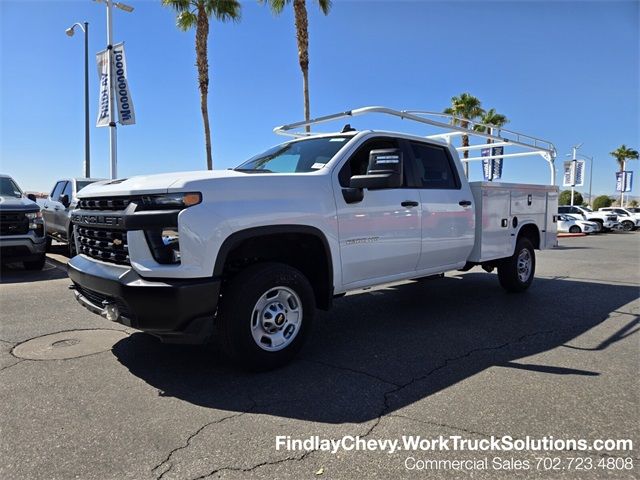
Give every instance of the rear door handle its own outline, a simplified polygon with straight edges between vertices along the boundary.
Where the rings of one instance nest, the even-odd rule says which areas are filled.
[[[419,202],[415,201],[403,201],[402,203],[401,201],[401,206],[406,207],[415,207],[419,206]]]
[[[469,206],[473,203],[471,201],[467,200],[461,200],[459,203],[460,206]]]

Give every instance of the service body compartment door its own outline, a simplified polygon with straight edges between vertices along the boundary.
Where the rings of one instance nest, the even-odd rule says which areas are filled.
[[[508,257],[512,254],[512,248],[510,236],[511,219],[510,215],[511,201],[511,193],[509,189],[495,187],[485,187],[482,182],[471,182],[471,187],[476,206],[476,216],[475,239],[474,247],[469,258],[473,262],[479,262]]]

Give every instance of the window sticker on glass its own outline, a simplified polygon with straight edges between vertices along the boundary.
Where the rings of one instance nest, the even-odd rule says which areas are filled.
[[[324,163],[314,163],[311,167],[311,169],[319,169],[323,168],[326,164]]]
[[[341,137],[335,137],[328,140],[331,142],[343,142],[347,140],[347,138]]]

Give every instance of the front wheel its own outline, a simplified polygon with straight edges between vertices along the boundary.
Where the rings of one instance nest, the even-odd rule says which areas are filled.
[[[533,280],[535,272],[535,254],[533,246],[531,242],[528,238],[520,238],[517,242],[515,251],[513,256],[502,260],[498,267],[498,275],[499,281],[502,287],[509,292],[522,292],[529,288]]]
[[[300,349],[311,327],[314,315],[315,305],[313,290],[305,276],[295,268],[279,263],[262,263],[250,266],[235,276],[223,290],[220,306],[216,320],[217,337],[223,352],[233,361],[250,370],[259,371],[269,370],[283,365],[290,361]]]
[[[623,221],[622,223],[622,227],[623,231],[631,231],[633,230],[635,226],[634,222],[630,221]]]
[[[24,260],[23,265],[26,270],[42,270],[45,264],[46,260],[46,256],[47,255],[43,254],[35,260],[31,261],[25,261]]]
[[[579,226],[574,225],[569,228],[569,232],[572,233],[581,233],[581,230]]]

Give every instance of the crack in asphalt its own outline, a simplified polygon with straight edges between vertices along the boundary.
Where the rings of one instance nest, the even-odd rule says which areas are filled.
[[[434,426],[443,427],[448,429],[461,431],[468,434],[476,435],[484,437],[490,436],[492,434],[470,430],[465,428],[447,424],[413,418],[408,416],[397,414],[388,414],[387,417],[393,417],[405,419],[414,422],[422,423]]]
[[[325,366],[336,369],[354,373],[370,377],[382,383],[393,385],[398,387],[402,385],[389,380],[388,380],[365,371],[339,365],[332,364],[327,362],[316,360],[308,360],[307,358],[306,362],[313,363]]]
[[[488,352],[500,350],[518,343],[528,338],[540,335],[552,334],[571,329],[556,329],[554,330],[546,330],[525,334],[515,339],[496,346],[475,348],[468,351],[460,355],[446,359],[423,375],[413,378],[407,382],[394,388],[389,390],[384,393],[384,405],[371,428],[360,438],[365,438],[371,434],[379,425],[383,416],[387,415],[391,407],[389,400],[390,396],[416,383],[426,379],[433,374],[443,369],[452,364],[469,357],[474,354],[480,352]]]
[[[0,342],[8,344],[13,346],[16,345],[16,342],[12,342],[7,340],[1,339],[0,338]]]
[[[283,459],[270,461],[265,461],[247,468],[233,467],[222,467],[214,470],[204,475],[192,478],[191,480],[202,480],[212,476],[222,471],[233,471],[247,473],[255,470],[262,467],[276,465],[292,461],[299,462],[306,460],[310,455],[316,452],[316,450],[309,450],[299,457],[288,457]]]
[[[231,419],[237,418],[251,412],[253,410],[257,407],[257,403],[251,398],[250,399],[252,405],[247,410],[220,418],[216,420],[207,423],[203,425],[190,435],[188,437],[184,444],[171,450],[163,460],[150,470],[157,475],[157,480],[161,480],[166,474],[170,472],[173,467],[173,463],[170,462],[173,455],[179,451],[186,449],[190,446],[193,439],[210,426],[213,425],[219,424]],[[156,471],[168,464],[168,468],[161,472],[156,473]]]
[[[25,361],[27,361],[27,359],[17,359],[17,357],[13,357],[15,358],[19,361],[16,361],[16,362],[4,367],[0,368],[0,372],[2,372],[21,363]]]

